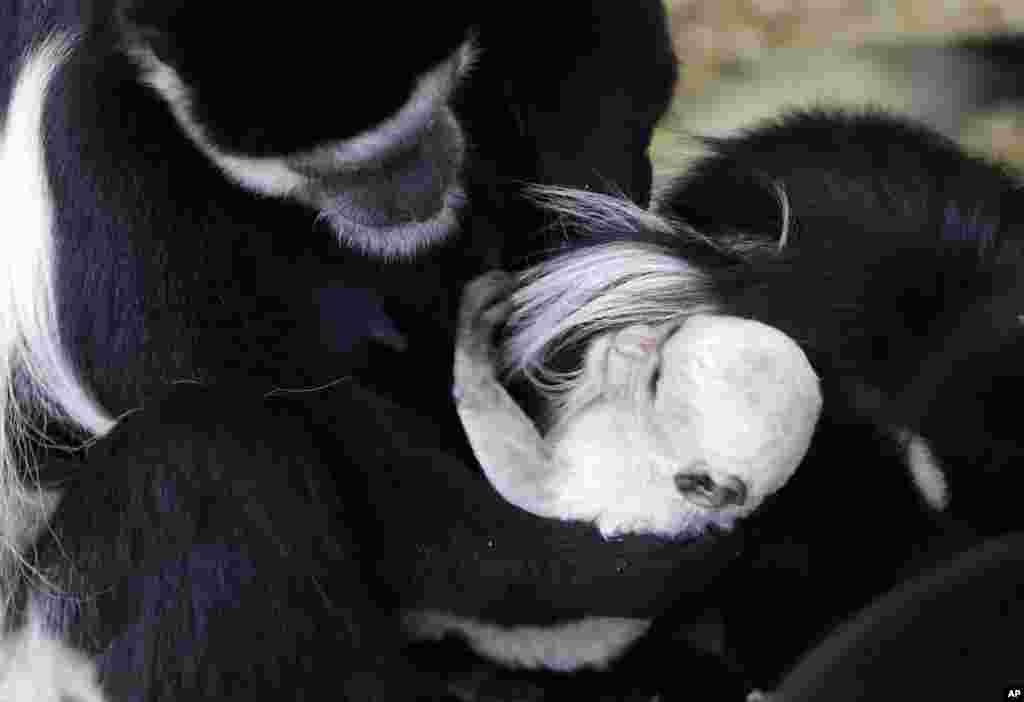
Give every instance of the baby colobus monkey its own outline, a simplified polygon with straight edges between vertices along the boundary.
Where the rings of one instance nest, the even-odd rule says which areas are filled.
[[[550,392],[550,425],[544,437],[498,380],[498,353],[491,344],[496,326],[511,315],[521,322],[544,295],[544,274],[505,299],[516,279],[499,271],[471,281],[464,292],[455,356],[454,389],[459,415],[477,457],[493,487],[508,501],[539,516],[593,522],[606,538],[636,532],[675,537],[697,537],[711,527],[728,529],[786,483],[807,451],[823,403],[816,375],[798,344],[777,329],[750,319],[680,310],[677,318],[655,326],[644,324],[611,324],[588,342],[581,365]]]

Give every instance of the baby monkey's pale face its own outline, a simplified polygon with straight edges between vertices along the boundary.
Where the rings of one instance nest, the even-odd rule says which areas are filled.
[[[587,354],[582,388],[602,388],[600,395],[564,419],[549,437],[559,469],[559,493],[564,497],[567,514],[595,521],[605,534],[648,532],[669,535],[693,535],[713,524],[727,529],[736,518],[749,514],[786,482],[806,452],[822,404],[817,379],[803,353],[791,339],[774,328],[749,320],[723,316],[695,315],[680,326],[659,329],[638,325],[594,341]]]

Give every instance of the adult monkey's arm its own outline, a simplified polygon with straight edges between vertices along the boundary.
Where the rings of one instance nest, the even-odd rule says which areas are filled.
[[[684,596],[700,594],[739,553],[742,531],[686,543],[638,535],[606,541],[592,525],[537,517],[507,503],[476,468],[437,446],[438,424],[354,385],[341,385],[331,394],[336,418],[347,422],[336,465],[338,482],[365,501],[365,520],[358,529],[365,556],[405,608],[442,610],[501,623],[522,625],[583,616],[653,617]]]

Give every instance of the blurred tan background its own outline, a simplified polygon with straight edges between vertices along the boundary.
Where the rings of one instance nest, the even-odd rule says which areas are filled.
[[[673,108],[651,145],[657,182],[678,171],[695,152],[687,134],[725,134],[790,107],[827,104],[884,106],[926,121],[974,150],[1024,165],[1024,96],[1015,94],[1024,83],[1024,62],[1017,79],[1005,64],[993,65],[984,51],[965,51],[964,45],[985,46],[987,41],[1024,32],[1024,0],[666,0],[675,48],[683,66]],[[1020,45],[1024,61],[1024,40]]]

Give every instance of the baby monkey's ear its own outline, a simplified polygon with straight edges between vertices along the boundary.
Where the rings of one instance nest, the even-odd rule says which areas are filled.
[[[648,325],[638,324],[625,328],[616,334],[613,343],[614,350],[631,358],[639,359],[656,351],[665,334]]]

